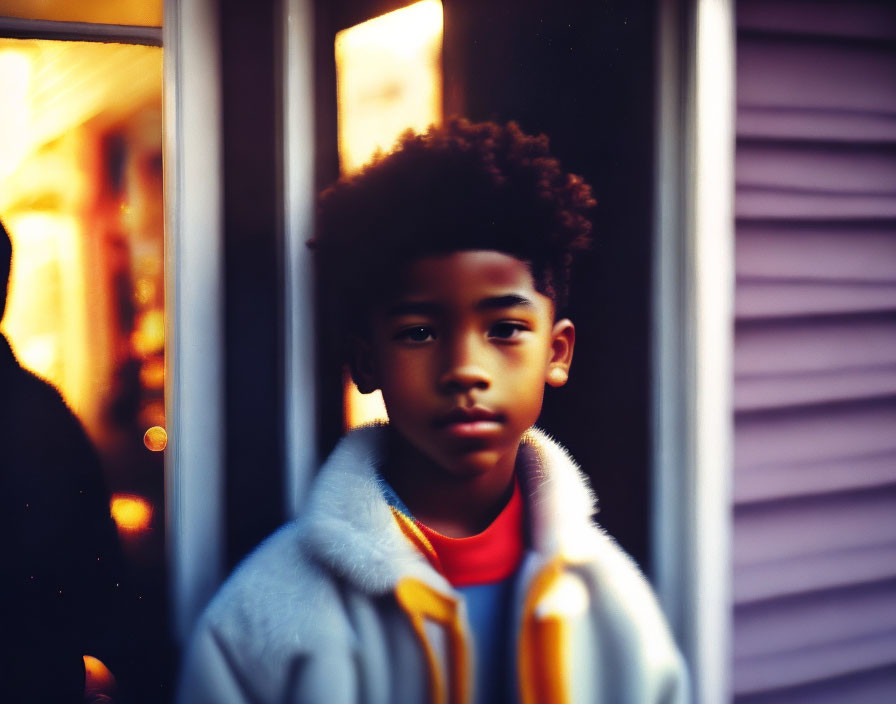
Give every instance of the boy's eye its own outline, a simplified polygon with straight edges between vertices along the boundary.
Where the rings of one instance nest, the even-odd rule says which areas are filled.
[[[502,321],[493,325],[489,331],[489,337],[505,340],[517,337],[519,333],[527,329],[524,324],[506,321]]]
[[[435,338],[434,332],[431,328],[424,326],[413,326],[400,331],[395,335],[395,339],[401,341],[415,342],[416,343],[429,341]]]

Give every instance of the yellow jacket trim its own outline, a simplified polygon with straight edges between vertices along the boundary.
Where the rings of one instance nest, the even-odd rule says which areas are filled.
[[[391,512],[403,534],[422,552],[437,571],[443,573],[442,566],[435,550],[430,542],[412,519],[393,506],[390,507]]]
[[[447,631],[449,648],[450,704],[469,704],[470,680],[468,669],[468,648],[456,601],[434,589],[422,581],[412,578],[405,578],[398,583],[395,590],[397,601],[408,617],[416,635],[423,647],[430,674],[430,703],[435,704],[446,704],[444,680],[437,656],[425,633],[424,624],[427,619],[441,625]]]
[[[564,574],[564,560],[556,558],[545,565],[535,577],[525,598],[522,628],[518,645],[519,679],[520,696],[522,704],[568,704],[571,700],[568,688],[569,677],[568,666],[568,623],[559,615],[538,616],[536,607]]]

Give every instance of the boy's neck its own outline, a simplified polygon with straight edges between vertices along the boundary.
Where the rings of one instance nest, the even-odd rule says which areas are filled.
[[[467,478],[454,476],[411,445],[397,432],[391,429],[386,465],[382,470],[386,479],[416,519],[433,530],[449,537],[460,538],[476,535],[487,528],[506,505],[512,495],[514,479],[514,469],[517,451],[512,456],[504,457],[487,473]]]

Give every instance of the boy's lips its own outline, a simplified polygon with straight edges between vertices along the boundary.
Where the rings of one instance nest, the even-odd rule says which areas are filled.
[[[475,406],[471,408],[457,407],[446,414],[437,418],[435,422],[436,427],[455,437],[476,437],[495,434],[493,433],[500,432],[504,419],[501,414],[479,406]]]

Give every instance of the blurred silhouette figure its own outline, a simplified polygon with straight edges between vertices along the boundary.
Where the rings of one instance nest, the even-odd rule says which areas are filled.
[[[4,547],[0,565],[0,701],[54,702],[107,701],[113,685],[102,663],[117,673],[116,658],[120,657],[123,593],[123,560],[115,525],[111,517],[99,457],[75,415],[71,412],[56,389],[19,365],[5,337],[0,333],[0,537]],[[10,237],[0,222],[0,322],[5,311],[12,252]]]

